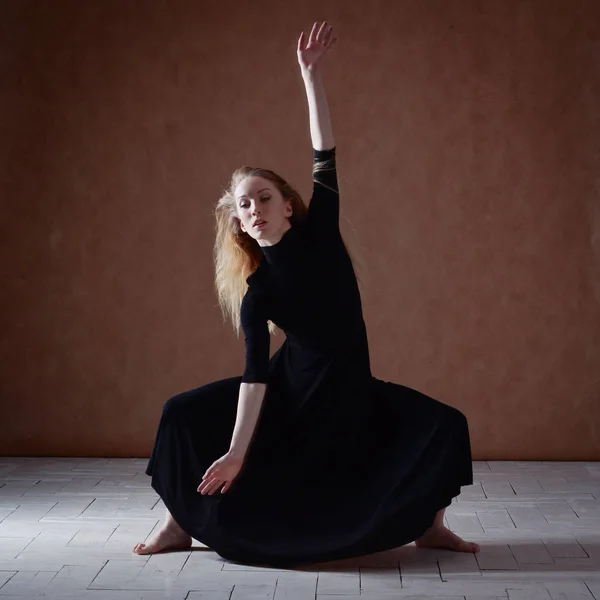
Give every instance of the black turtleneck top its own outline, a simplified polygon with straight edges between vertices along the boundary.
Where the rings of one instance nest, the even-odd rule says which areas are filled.
[[[342,370],[352,378],[370,377],[369,356],[360,296],[354,270],[339,229],[339,195],[336,165],[336,148],[327,150],[313,150],[313,165],[318,161],[327,161],[326,169],[314,172],[312,196],[305,221],[292,226],[275,245],[261,247],[264,257],[255,272],[247,279],[248,289],[241,306],[241,320],[246,346],[246,363],[241,382],[271,383],[284,378],[286,391],[301,396],[318,381],[330,380]],[[286,339],[273,358],[269,359],[270,340],[267,321],[272,320],[286,335]]]

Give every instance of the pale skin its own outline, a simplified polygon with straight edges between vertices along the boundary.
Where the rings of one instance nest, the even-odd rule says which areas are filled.
[[[321,75],[321,65],[324,58],[337,40],[333,33],[333,28],[326,22],[314,24],[307,39],[303,31],[298,40],[297,55],[306,92],[309,109],[311,140],[314,148],[320,150],[332,149],[335,144],[329,110]],[[249,234],[262,246],[269,246],[277,243],[291,226],[289,219],[292,213],[291,202],[285,199],[273,183],[260,177],[248,177],[235,189],[236,209],[241,229]],[[266,390],[266,383],[241,383],[237,415],[229,451],[210,466],[196,492],[203,494],[226,493],[241,470],[257,424]],[[168,550],[189,549],[192,544],[192,537],[182,530],[167,509],[165,520],[160,530],[155,533],[147,543],[137,543],[132,551],[138,554],[149,554]],[[435,515],[433,524],[415,543],[418,547],[441,548],[472,553],[480,551],[479,545],[463,540],[443,525],[444,508]]]

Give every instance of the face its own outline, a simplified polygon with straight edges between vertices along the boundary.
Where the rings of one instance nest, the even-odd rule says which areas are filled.
[[[240,222],[241,229],[255,239],[262,246],[272,245],[278,242],[286,231],[291,227],[289,218],[292,214],[292,208],[291,201],[284,199],[274,183],[264,178],[255,176],[244,179],[237,187],[234,193],[236,202],[236,209]]]

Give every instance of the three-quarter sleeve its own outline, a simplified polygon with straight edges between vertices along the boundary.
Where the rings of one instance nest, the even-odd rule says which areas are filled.
[[[336,147],[325,150],[317,150],[313,148],[313,191],[308,210],[307,223],[322,234],[328,231],[339,231],[339,195],[336,160]],[[317,163],[325,163],[316,170]]]
[[[250,287],[241,304],[241,323],[245,338],[245,369],[241,379],[243,383],[268,383],[268,378],[270,343],[270,336],[268,328],[268,320],[266,314],[266,306],[263,298]]]

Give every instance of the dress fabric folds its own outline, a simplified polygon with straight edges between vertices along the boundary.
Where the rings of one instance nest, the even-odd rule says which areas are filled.
[[[313,192],[306,217],[295,222],[276,245],[261,247],[264,259],[247,281],[248,289],[240,309],[246,352],[244,374],[212,382],[174,396],[165,402],[146,472],[151,478],[151,484],[182,529],[226,559],[243,563],[288,567],[345,558],[391,549],[417,540],[433,522],[436,512],[449,505],[462,486],[474,483],[468,422],[462,411],[405,386],[372,376],[362,305],[354,269],[339,230],[339,201],[335,149],[312,151],[315,165]],[[236,417],[239,390],[242,382],[268,384],[261,414],[243,469],[226,494],[203,495],[196,491],[208,467],[228,451]],[[269,319],[285,332],[285,341],[270,359]]]

